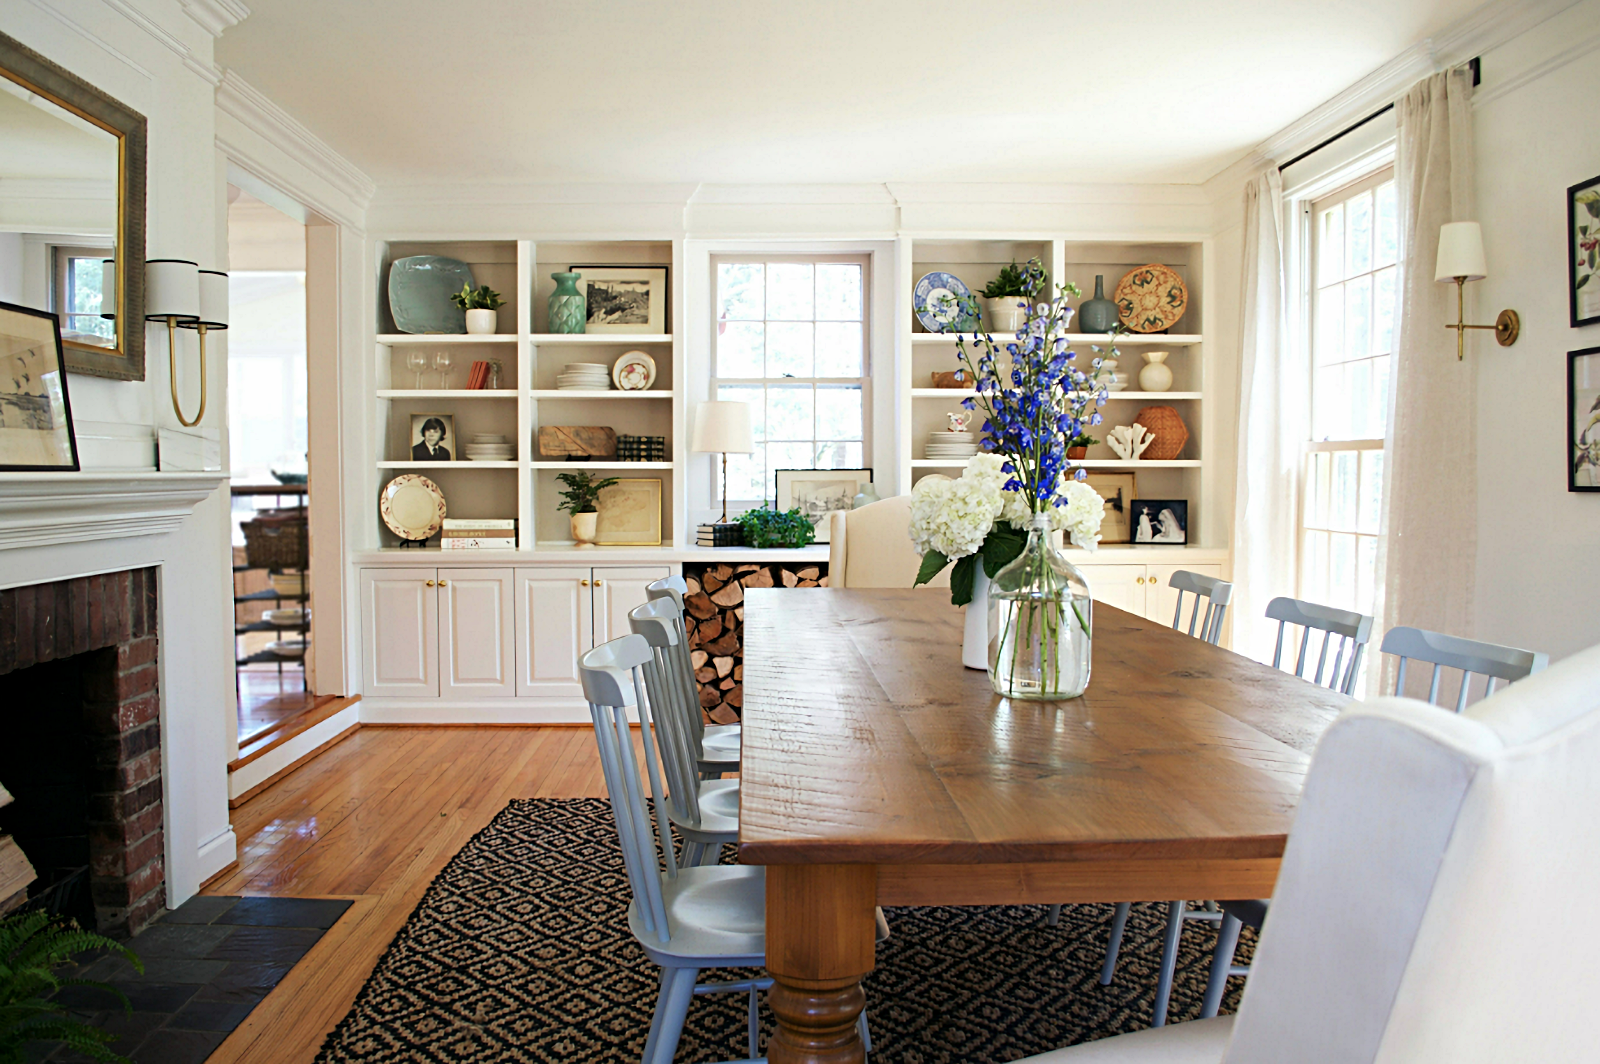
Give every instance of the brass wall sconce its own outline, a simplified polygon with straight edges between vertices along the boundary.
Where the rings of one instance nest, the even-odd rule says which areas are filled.
[[[149,260],[146,264],[146,320],[166,322],[169,336],[169,380],[173,407],[180,424],[192,428],[202,420],[207,407],[208,391],[205,357],[205,338],[208,331],[222,330],[228,328],[228,279],[226,274],[216,271],[201,271],[196,263],[186,260]],[[186,418],[181,408],[176,381],[176,342],[178,328],[197,330],[199,339],[200,405],[193,419]]]
[[[1464,322],[1464,282],[1484,279],[1487,275],[1480,225],[1476,222],[1451,222],[1441,227],[1436,267],[1436,281],[1453,281],[1457,284],[1458,304],[1458,322],[1444,327],[1458,331],[1458,362],[1464,358],[1464,336],[1467,329],[1492,329],[1500,346],[1508,347],[1515,343],[1520,333],[1520,319],[1516,311],[1509,309],[1501,310],[1493,325],[1473,325]]]

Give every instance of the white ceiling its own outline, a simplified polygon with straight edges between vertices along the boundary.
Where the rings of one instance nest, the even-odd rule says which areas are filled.
[[[946,0],[489,0],[460,6],[429,0],[251,0],[251,15],[219,40],[216,57],[296,117],[380,184],[619,182],[801,183],[880,182],[1202,182],[1258,143],[1396,55],[1479,7],[1482,0],[1153,0],[1140,4],[1079,0],[1012,0],[992,5]]]

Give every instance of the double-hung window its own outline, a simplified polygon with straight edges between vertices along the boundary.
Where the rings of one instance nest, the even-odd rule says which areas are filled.
[[[63,339],[78,339],[90,343],[111,341],[115,339],[114,322],[101,316],[103,311],[111,309],[116,294],[103,291],[104,261],[113,258],[112,249],[56,245],[52,248],[54,305],[61,320]]]
[[[1387,428],[1391,356],[1396,342],[1399,286],[1397,200],[1392,168],[1387,168],[1310,203],[1310,284],[1309,288],[1311,436],[1305,454],[1299,569],[1300,598],[1336,607],[1372,613],[1376,584],[1377,541],[1383,492],[1383,450]]]
[[[713,259],[715,287],[712,381],[715,398],[749,403],[756,453],[728,456],[728,499],[749,507],[774,497],[776,469],[862,468],[868,447],[870,355],[868,347],[868,259],[865,255],[719,256]]]

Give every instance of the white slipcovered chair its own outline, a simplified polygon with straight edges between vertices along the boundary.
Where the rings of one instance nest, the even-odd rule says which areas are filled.
[[[1386,698],[1353,707],[1332,725],[1316,749],[1238,1016],[1193,1021],[1028,1057],[1037,1064],[1296,1064],[1389,1062],[1469,1064],[1595,1060],[1595,1036],[1588,1015],[1595,943],[1600,941],[1600,817],[1600,645],[1496,692],[1458,716],[1412,699]]]
[[[913,586],[922,559],[913,546],[909,537],[910,495],[900,495],[881,500],[855,510],[835,512],[831,517],[830,534],[829,585],[833,587],[881,587],[908,588]],[[930,586],[949,587],[949,567],[931,581]]]

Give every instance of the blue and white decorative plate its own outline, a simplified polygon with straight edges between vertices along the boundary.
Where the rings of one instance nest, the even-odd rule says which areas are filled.
[[[925,329],[930,332],[969,332],[978,329],[978,317],[975,311],[976,304],[969,289],[959,278],[947,272],[935,271],[924,275],[914,287],[914,310]]]

